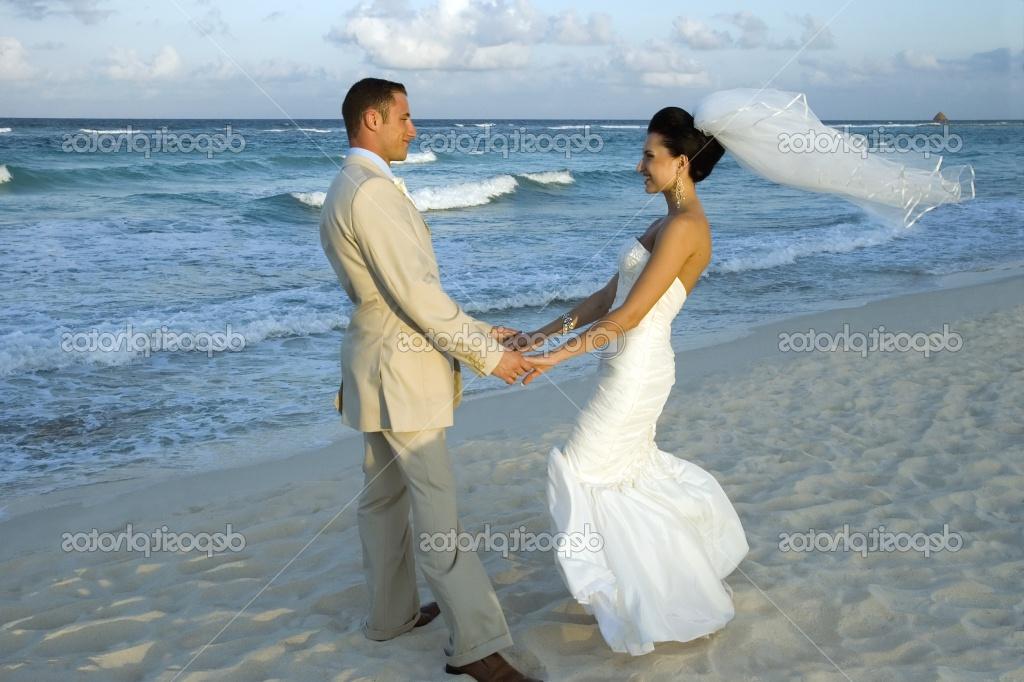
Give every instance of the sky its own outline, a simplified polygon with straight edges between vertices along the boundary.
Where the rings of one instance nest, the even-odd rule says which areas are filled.
[[[598,118],[645,119],[664,105],[691,109],[705,93],[733,87],[766,87],[806,93],[811,106],[822,120],[929,119],[940,110],[952,119],[1024,119],[1024,0],[885,0],[757,0],[696,3],[593,0],[384,0],[361,2],[162,0],[158,2],[107,0],[0,0],[0,117],[191,118],[338,118],[344,92],[357,79],[370,75],[400,81],[408,88],[413,118]]]

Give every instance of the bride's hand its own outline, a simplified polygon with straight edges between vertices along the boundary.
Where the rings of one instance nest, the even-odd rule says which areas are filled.
[[[529,363],[532,367],[531,371],[524,376],[522,383],[526,385],[530,383],[535,379],[548,371],[561,362],[548,354],[532,355],[524,356],[524,360]]]
[[[513,333],[500,340],[506,349],[524,352],[536,350],[544,344],[546,337],[538,332],[513,331]]]
[[[504,345],[508,339],[512,338],[521,333],[521,331],[498,325],[496,325],[491,327],[490,333],[492,337]]]

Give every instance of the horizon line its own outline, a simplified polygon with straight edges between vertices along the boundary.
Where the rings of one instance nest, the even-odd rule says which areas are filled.
[[[109,120],[114,121],[141,120],[148,121],[171,120],[226,120],[277,121],[334,121],[342,124],[343,119],[339,117],[326,118],[314,117],[294,117],[288,118],[231,116],[233,117],[176,116],[172,117],[126,116],[119,117],[103,116],[0,116],[0,121],[15,120]],[[413,120],[429,121],[483,122],[500,121],[603,121],[641,122],[650,118],[596,118],[574,117],[548,118],[516,117],[507,118],[485,117],[420,117]],[[915,122],[938,123],[934,118],[922,119],[878,116],[873,118],[858,119],[850,118],[822,118],[822,122],[833,121],[875,121],[883,118],[896,122]],[[1024,122],[1024,118],[994,117],[996,118],[964,118],[960,119],[948,118],[946,122],[1005,121]]]

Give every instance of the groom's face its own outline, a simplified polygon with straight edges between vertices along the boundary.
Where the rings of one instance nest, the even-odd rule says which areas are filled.
[[[406,94],[395,92],[388,113],[387,121],[382,123],[380,130],[380,141],[388,161],[401,161],[407,158],[409,145],[416,137],[417,132],[411,118],[409,104]]]

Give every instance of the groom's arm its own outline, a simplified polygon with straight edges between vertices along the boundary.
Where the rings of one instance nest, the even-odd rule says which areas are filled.
[[[363,183],[356,192],[352,207],[352,225],[356,241],[367,263],[387,292],[406,315],[411,319],[436,347],[451,354],[474,369],[479,375],[489,375],[500,362],[504,349],[490,333],[490,326],[469,316],[446,294],[434,273],[435,265],[433,254],[422,246],[416,230],[422,229],[412,207],[385,178],[371,178]]]

